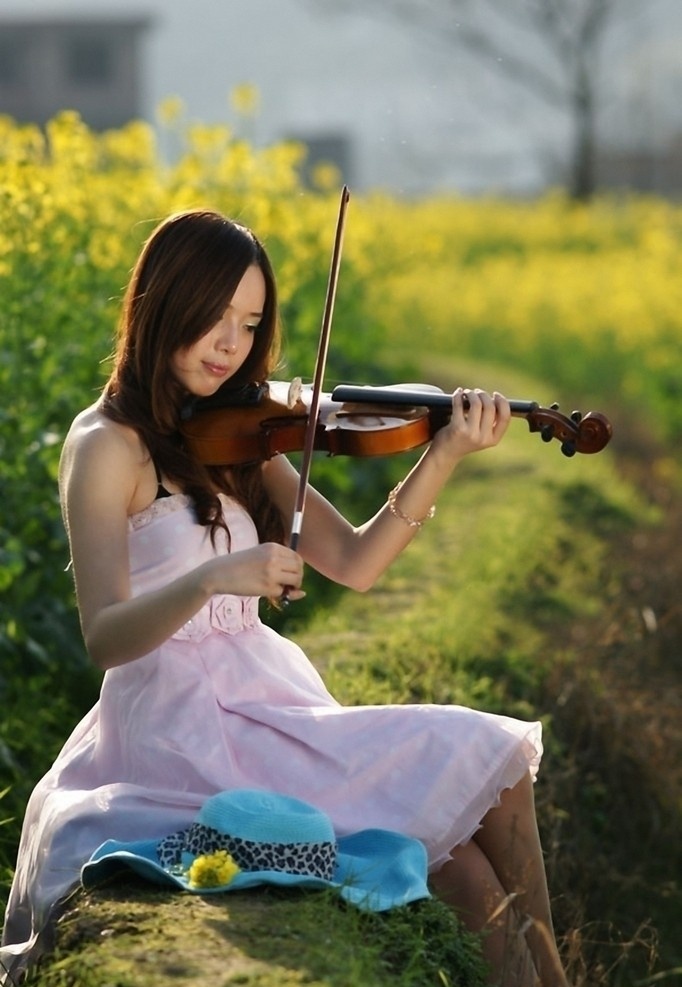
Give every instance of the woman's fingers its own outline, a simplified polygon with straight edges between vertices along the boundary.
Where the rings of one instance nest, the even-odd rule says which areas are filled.
[[[510,418],[510,406],[506,398],[497,391],[492,395],[481,389],[458,388],[453,394],[453,406],[452,425],[456,432],[468,440],[473,448],[484,448],[497,443],[505,432]]]
[[[266,564],[265,568],[267,582],[276,589],[275,595],[285,588],[289,589],[291,598],[297,598],[301,595],[298,591],[303,579],[303,561],[300,555],[288,547],[275,543],[268,543],[262,547],[266,556]]]

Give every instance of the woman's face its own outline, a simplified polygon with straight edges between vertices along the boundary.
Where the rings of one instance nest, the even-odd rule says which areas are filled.
[[[208,397],[239,370],[251,351],[255,333],[262,317],[266,296],[265,279],[259,266],[253,265],[247,269],[230,302],[219,320],[206,333],[190,346],[177,350],[171,358],[171,369],[179,382],[190,394],[200,397]]]

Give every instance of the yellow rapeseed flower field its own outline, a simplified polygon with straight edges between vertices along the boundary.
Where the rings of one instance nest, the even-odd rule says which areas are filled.
[[[368,208],[380,219],[374,225],[375,241],[381,244],[381,276],[377,283],[375,304],[398,339],[408,341],[410,335],[439,352],[474,356],[522,367],[588,396],[616,397],[637,407],[638,414],[653,421],[659,434],[678,434],[682,420],[678,407],[682,389],[679,369],[682,346],[682,209],[677,204],[649,198],[603,198],[590,205],[577,205],[554,193],[534,202],[440,199],[414,205],[375,199]]]
[[[588,205],[572,203],[559,191],[530,202],[493,198],[465,199],[452,195],[407,202],[381,193],[352,196],[333,348],[345,354],[344,366],[362,355],[360,339],[365,333],[386,360],[418,358],[425,351],[516,367],[591,399],[628,403],[665,439],[681,433],[680,339],[682,335],[682,207],[653,197],[603,197]],[[306,188],[301,177],[305,148],[293,143],[259,149],[224,126],[185,124],[183,107],[176,99],[158,110],[162,133],[176,149],[172,161],[164,160],[156,131],[140,121],[102,135],[90,131],[73,111],[60,114],[43,130],[0,117],[0,286],[9,303],[0,330],[0,348],[11,325],[32,323],[35,304],[41,312],[40,331],[49,337],[55,311],[59,311],[61,339],[87,325],[93,352],[108,350],[117,301],[140,244],[156,222],[169,212],[197,205],[217,208],[252,226],[268,245],[278,272],[291,362],[311,373],[338,196],[330,168],[318,168],[319,188]]]

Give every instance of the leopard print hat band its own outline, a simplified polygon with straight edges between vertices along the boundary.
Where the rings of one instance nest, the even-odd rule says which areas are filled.
[[[162,867],[174,871],[179,865],[187,866],[191,859],[221,851],[229,853],[237,866],[244,871],[279,871],[331,880],[334,874],[337,854],[337,845],[332,824],[325,814],[305,802],[263,791],[244,789],[220,793],[206,800],[193,825],[162,840],[156,850]]]
[[[337,842],[293,842],[285,843],[273,841],[260,842],[233,836],[199,823],[195,823],[190,827],[164,838],[157,847],[159,861],[164,869],[174,873],[190,857],[194,858],[223,850],[230,854],[237,866],[243,871],[282,871],[290,874],[307,875],[329,881],[333,879],[337,853]]]

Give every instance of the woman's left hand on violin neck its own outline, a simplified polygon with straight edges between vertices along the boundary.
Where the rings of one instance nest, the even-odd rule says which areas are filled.
[[[452,414],[449,422],[435,434],[430,447],[430,456],[445,457],[443,465],[452,468],[461,459],[468,454],[496,446],[507,431],[511,417],[510,404],[504,396],[494,391],[492,395],[480,389],[468,389],[459,387],[452,394]]]

